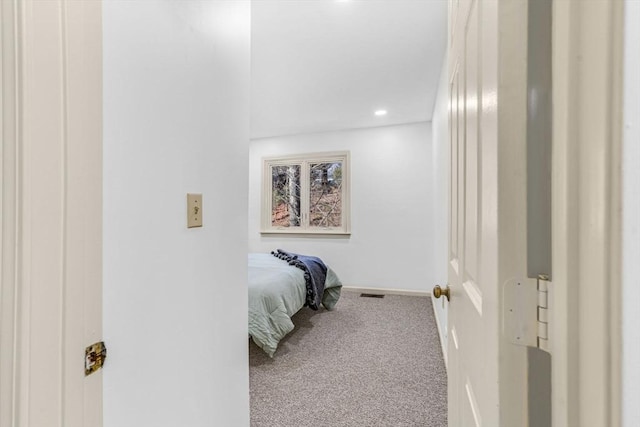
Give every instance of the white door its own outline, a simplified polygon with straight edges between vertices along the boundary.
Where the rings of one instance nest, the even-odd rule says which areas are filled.
[[[503,182],[498,181],[526,159],[523,154],[526,133],[524,90],[515,94],[499,92],[498,79],[510,81],[515,85],[526,85],[526,74],[517,59],[526,60],[526,39],[521,35],[505,42],[498,38],[498,24],[502,33],[527,33],[518,28],[523,19],[526,25],[526,2],[500,2],[480,0],[451,0],[450,7],[449,95],[450,145],[450,215],[449,230],[448,381],[449,425],[453,427],[475,427],[526,426],[526,350],[506,342],[501,332],[502,282],[519,269],[525,273],[524,228],[516,233],[510,233],[524,217],[524,203],[512,211],[509,205],[519,205],[518,197],[525,197],[524,177],[509,178]],[[514,51],[514,66],[503,71],[498,52]],[[510,144],[509,134],[522,136],[517,143]],[[510,121],[497,119],[513,115]],[[506,3],[522,3],[512,7]]]
[[[491,361],[496,359],[497,343],[495,335],[491,333],[496,314],[486,307],[485,300],[490,292],[495,292],[486,281],[479,264],[492,262],[490,251],[480,252],[483,243],[480,229],[481,213],[479,209],[483,191],[493,190],[482,185],[479,122],[480,117],[478,104],[481,93],[479,85],[479,0],[462,3],[452,14],[457,24],[453,29],[452,61],[450,67],[450,130],[450,175],[449,282],[450,287],[448,363],[449,381],[449,426],[465,426],[497,425],[489,421],[497,419],[495,405],[491,405],[492,398],[497,402],[497,367]]]
[[[102,306],[101,294],[102,272],[102,90],[101,1],[25,0],[20,2],[2,1],[0,6],[2,55],[2,270],[0,333],[0,427],[100,427],[102,423],[102,371],[85,377],[85,347],[101,340]]]

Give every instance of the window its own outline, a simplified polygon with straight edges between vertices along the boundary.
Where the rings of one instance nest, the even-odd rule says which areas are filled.
[[[346,234],[350,233],[349,222],[349,152],[333,152],[329,153],[308,154],[275,158],[265,158],[263,165],[263,190],[262,233]]]

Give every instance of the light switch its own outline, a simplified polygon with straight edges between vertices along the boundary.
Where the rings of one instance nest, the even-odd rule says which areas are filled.
[[[198,227],[202,227],[202,216],[203,212],[202,207],[202,194],[187,194],[187,206],[188,228]]]

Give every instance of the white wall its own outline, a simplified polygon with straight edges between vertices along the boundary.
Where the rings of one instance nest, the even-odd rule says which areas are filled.
[[[637,48],[640,43],[640,28],[637,24],[640,20],[640,3],[634,0],[625,0],[625,39],[624,121],[623,182],[623,325],[623,426],[628,427],[640,425],[640,368],[638,362],[640,358],[640,313],[640,286],[638,286],[640,251],[640,191],[638,185],[640,181],[640,111],[640,59]]]
[[[104,1],[104,336],[110,353],[104,370],[104,427],[152,427],[249,426],[246,277],[249,110],[249,72],[250,6],[248,1],[180,1],[158,0],[139,2]],[[186,229],[186,192],[203,192],[204,228]]]
[[[422,123],[336,132],[309,134],[253,140],[250,145],[249,244],[250,252],[268,252],[277,248],[319,256],[336,271],[345,286],[350,286],[429,291],[433,283],[432,233],[431,130],[430,123]],[[351,150],[351,223],[352,233],[350,237],[317,237],[260,235],[261,183],[262,157],[337,150]]]
[[[433,253],[434,267],[434,285],[438,284],[444,287],[448,282],[448,241],[449,191],[448,187],[449,177],[449,120],[448,116],[449,100],[448,65],[447,56],[444,57],[436,101],[434,109],[432,125],[433,129],[433,152],[432,181],[434,185],[433,193],[434,219]],[[448,302],[442,297],[438,299],[432,298],[445,360],[447,360],[448,327],[447,318]]]

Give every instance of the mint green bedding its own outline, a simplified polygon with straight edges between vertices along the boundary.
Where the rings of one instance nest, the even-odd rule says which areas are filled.
[[[263,349],[271,358],[275,352],[279,342],[283,337],[295,328],[290,318],[304,306],[306,293],[304,275],[303,271],[269,254],[257,253],[251,253],[248,257],[249,330],[249,334],[257,345]],[[334,272],[328,267],[325,283],[325,289],[322,301],[323,306],[328,310],[332,310],[339,299],[342,284]]]

